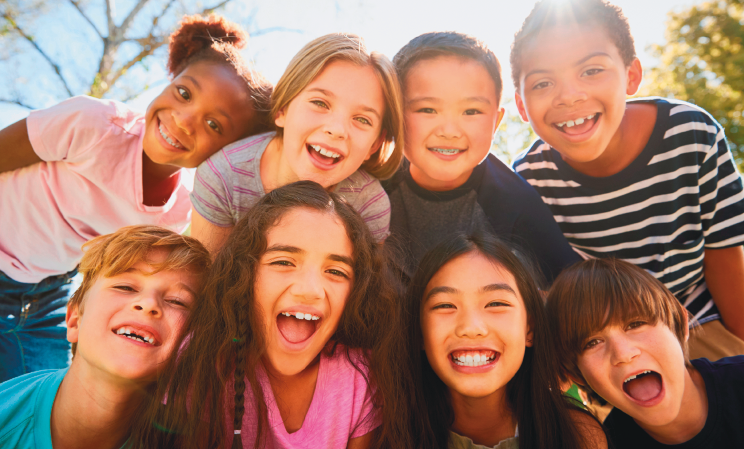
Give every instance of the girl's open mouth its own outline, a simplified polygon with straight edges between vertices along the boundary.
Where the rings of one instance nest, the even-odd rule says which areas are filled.
[[[322,319],[318,316],[310,314],[306,314],[301,312],[283,312],[277,316],[276,320],[278,329],[286,341],[291,344],[300,344],[310,339],[317,330]]]
[[[157,122],[158,127],[157,132],[164,147],[173,151],[188,151],[181,142],[173,136],[164,124],[163,124],[158,117]]]
[[[636,402],[643,406],[650,406],[655,405],[662,400],[664,391],[662,378],[659,373],[649,370],[644,371],[630,376],[624,380],[622,388],[626,395]]]
[[[488,371],[495,366],[500,357],[500,353],[492,350],[484,349],[468,349],[466,350],[455,350],[449,354],[450,361],[455,370],[465,373],[476,373]]]
[[[306,144],[306,149],[310,155],[311,159],[322,168],[329,168],[337,164],[344,159],[344,156],[337,152],[320,145],[310,144]]]

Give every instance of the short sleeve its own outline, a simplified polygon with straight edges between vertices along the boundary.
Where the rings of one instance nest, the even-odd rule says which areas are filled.
[[[723,131],[719,124],[706,115],[705,117],[709,123],[694,123],[704,126],[709,140],[705,142],[709,147],[699,171],[699,190],[702,226],[705,239],[705,247],[713,249],[737,246],[744,243],[744,191],[741,178],[735,165]]]
[[[389,198],[379,181],[375,178],[360,169],[339,187],[337,193],[346,199],[356,210],[361,215],[371,232],[377,242],[383,242],[390,234],[390,220],[391,206]]]
[[[112,122],[117,113],[116,103],[109,101],[104,101],[85,96],[76,96],[49,108],[31,112],[26,121],[29,140],[34,150],[43,161],[59,161],[76,162],[86,157],[86,152],[93,148],[111,132]]]
[[[194,183],[194,187],[190,197],[194,208],[201,216],[214,225],[222,227],[229,227],[235,224],[232,213],[231,180],[227,175],[229,171],[229,166],[225,167],[226,163],[224,151],[219,151],[197,167]]]
[[[374,390],[368,385],[366,377],[369,376],[364,376],[356,370],[354,370],[355,375],[354,384],[355,396],[363,396],[359,409],[354,411],[354,420],[349,438],[355,438],[363,436],[380,426],[382,422],[382,418],[380,414],[380,410],[374,406],[373,399]],[[352,358],[359,367],[364,365],[361,361],[362,355],[357,351],[352,351]]]

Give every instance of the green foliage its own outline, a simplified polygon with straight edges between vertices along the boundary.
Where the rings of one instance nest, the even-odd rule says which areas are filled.
[[[742,95],[744,88],[744,0],[724,0],[713,2],[706,2],[677,13],[670,13],[666,33],[667,44],[663,45],[653,45],[649,49],[660,61],[659,65],[647,71],[641,95],[656,95],[689,101],[707,110],[723,126],[735,159],[740,170],[744,169],[744,119],[742,115],[744,108]]]
[[[502,105],[506,110],[505,115],[497,130],[492,142],[491,152],[504,162],[509,165],[513,162],[517,155],[527,148],[538,138],[529,124],[522,121],[518,113],[513,99],[507,99]]]

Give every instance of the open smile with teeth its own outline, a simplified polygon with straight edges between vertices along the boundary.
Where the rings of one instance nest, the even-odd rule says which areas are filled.
[[[453,148],[439,148],[433,147],[428,149],[431,151],[445,155],[453,155],[462,152],[466,151],[465,150]]]
[[[498,353],[494,351],[486,350],[479,351],[455,351],[450,354],[451,359],[457,366],[468,366],[475,367],[489,364],[494,361]]]
[[[280,314],[289,317],[294,317],[297,319],[310,321],[311,320],[315,321],[320,319],[320,317],[307,313],[307,314],[300,312],[295,313],[289,312],[283,312]]]
[[[587,121],[591,120],[599,116],[599,113],[595,113],[584,117],[566,121],[554,124],[559,128],[564,128],[562,127],[570,128],[575,126],[580,125]]]
[[[114,331],[117,335],[122,335],[127,338],[149,344],[155,346],[155,340],[153,336],[143,331],[139,330],[135,332],[134,330],[130,328],[125,326],[118,329]]]
[[[180,149],[184,149],[183,145],[181,145],[178,141],[171,138],[165,131],[162,122],[160,122],[158,127],[160,134],[168,143],[176,148]]]
[[[624,383],[628,383],[628,382],[633,380],[640,376],[647,375],[645,374],[649,374],[653,371],[647,370],[645,371],[644,371],[635,375],[633,375],[625,379]]]
[[[335,159],[334,163],[338,162],[341,158],[341,155],[326,149],[318,145],[308,144],[308,147],[312,150],[325,157]]]

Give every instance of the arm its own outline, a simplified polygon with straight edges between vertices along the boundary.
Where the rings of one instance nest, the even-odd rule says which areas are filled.
[[[570,413],[572,418],[576,425],[576,428],[584,440],[584,449],[607,449],[608,447],[607,437],[601,425],[597,420],[597,419],[585,412],[577,410],[571,410]]]
[[[744,340],[744,247],[737,246],[721,249],[705,249],[704,256],[704,271],[705,281],[720,313],[723,321],[727,329],[740,338]]]
[[[221,227],[213,224],[203,217],[192,207],[191,236],[198,240],[209,250],[210,254],[214,257],[218,251],[222,248],[234,226],[225,227]]]
[[[42,160],[35,152],[30,142],[26,125],[26,119],[23,119],[1,130],[0,131],[0,148],[3,148],[0,152],[0,173],[11,171],[42,161]]]
[[[362,436],[350,439],[346,449],[367,449],[371,444],[374,431],[366,434]]]

